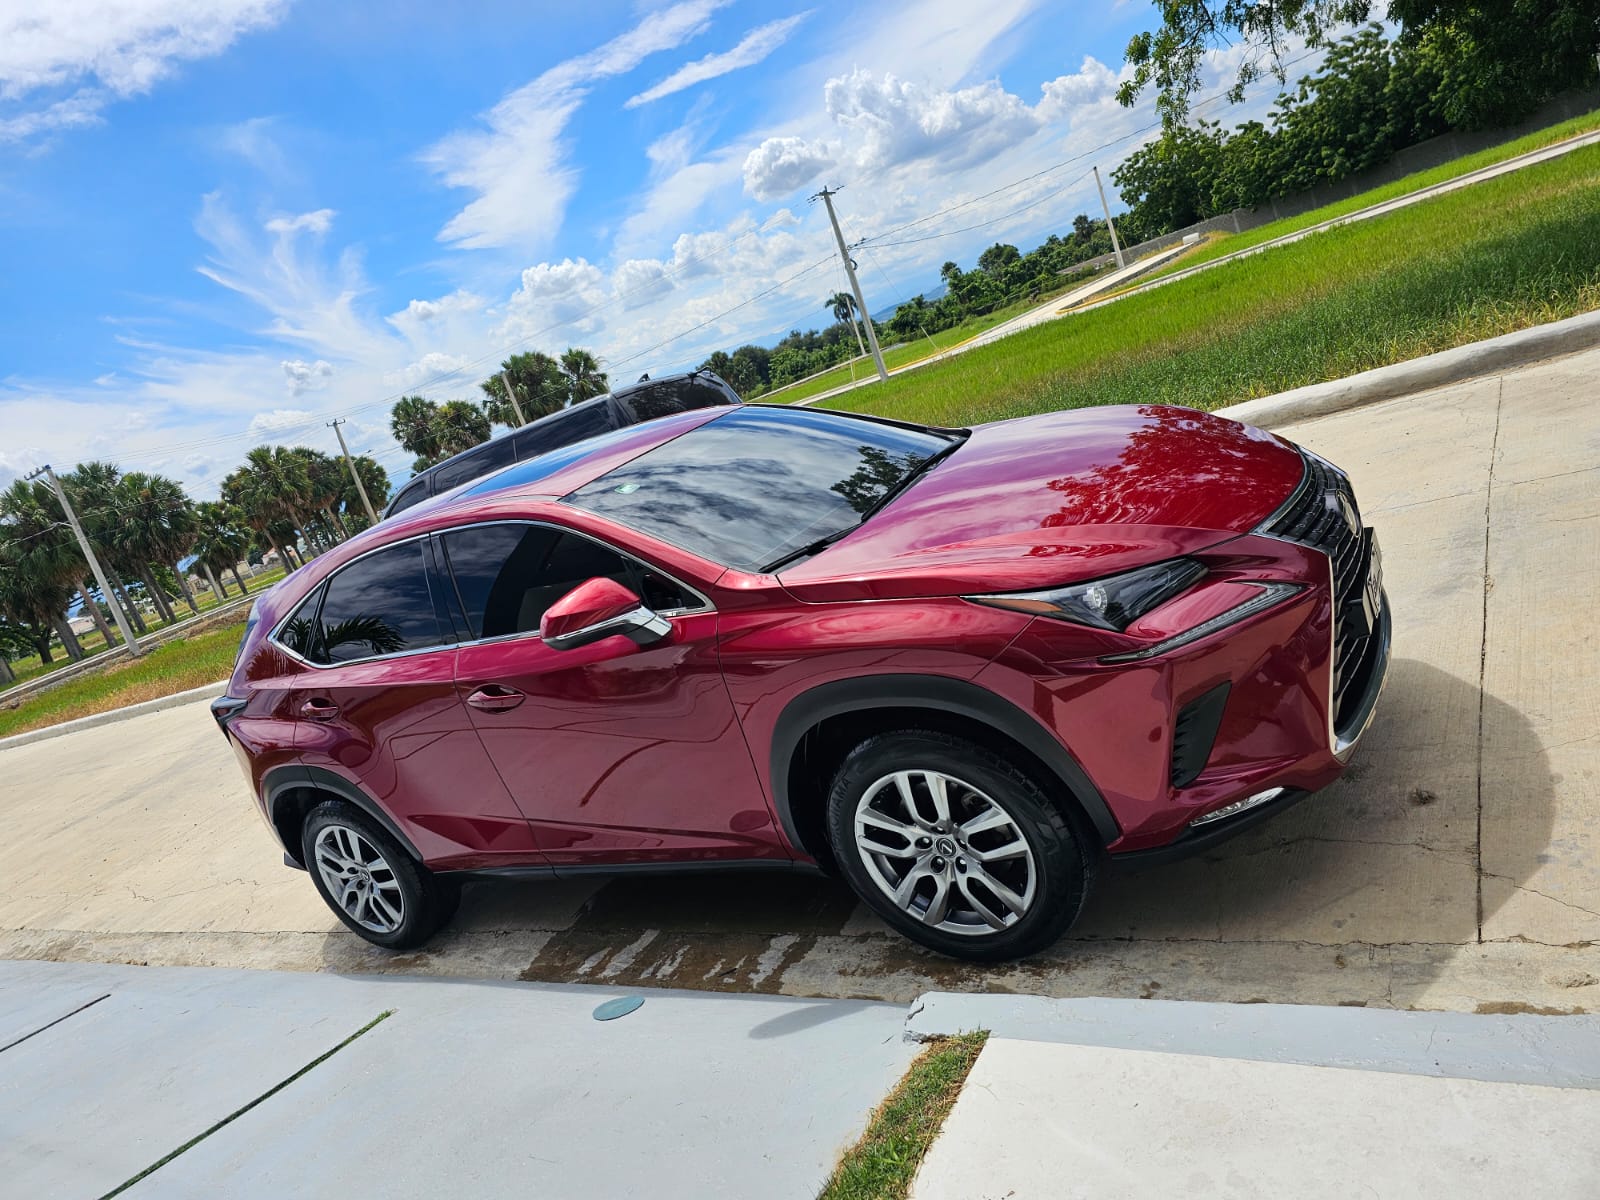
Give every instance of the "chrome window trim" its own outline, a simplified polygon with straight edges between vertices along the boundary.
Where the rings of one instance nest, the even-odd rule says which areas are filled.
[[[712,614],[717,612],[713,603],[699,589],[685,583],[674,574],[654,565],[639,557],[587,532],[532,518],[496,518],[434,530],[431,535],[442,538],[448,534],[499,525],[536,526],[581,537],[671,581],[676,587],[700,600],[700,606],[656,610],[658,615],[669,619],[681,616]],[[485,637],[464,639],[454,644],[459,647],[475,646],[531,638],[540,639],[539,630],[522,630],[512,633]],[[447,547],[444,551],[445,562],[443,569],[451,575],[451,584],[455,586],[453,568],[449,565]]]
[[[323,664],[308,659],[285,644],[279,636],[285,626],[308,600],[320,590],[324,593],[331,582],[341,573],[372,555],[414,542],[425,541],[431,533],[415,534],[370,548],[336,568],[316,584],[307,595],[277,623],[267,637],[267,641],[295,661],[316,670],[332,670],[347,666],[381,660],[394,659],[455,648],[460,644],[441,629],[442,638],[440,642],[429,646]],[[318,616],[320,620],[321,601],[318,602]],[[427,569],[424,565],[424,579],[427,580]]]

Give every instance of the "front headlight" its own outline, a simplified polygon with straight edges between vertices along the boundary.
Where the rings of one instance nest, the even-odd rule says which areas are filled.
[[[1122,633],[1132,622],[1191,587],[1206,574],[1206,568],[1195,560],[1178,558],[1106,578],[1044,591],[966,597],[969,601]]]

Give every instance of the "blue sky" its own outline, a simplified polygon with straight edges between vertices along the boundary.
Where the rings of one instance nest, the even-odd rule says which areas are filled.
[[[387,435],[387,410],[397,395],[476,396],[476,382],[508,352],[587,345],[620,380],[692,365],[712,350],[824,323],[823,298],[844,285],[824,215],[805,200],[822,182],[846,187],[838,202],[851,239],[883,234],[956,203],[965,207],[915,227],[923,241],[862,251],[862,283],[875,310],[934,285],[944,259],[967,263],[997,238],[1028,247],[1094,204],[1089,162],[1112,168],[1153,118],[1148,104],[1129,112],[1113,103],[1123,45],[1155,12],[1143,0],[1071,5],[1030,0],[918,0],[843,7],[747,0],[567,4],[297,3],[277,0],[57,0],[41,13],[0,19],[0,484],[46,460],[63,467],[94,456],[172,475],[205,498],[252,444],[279,440],[335,449],[327,418],[349,416],[354,449],[371,452],[398,478],[410,458]],[[1125,141],[984,200],[984,194],[1119,138]]]

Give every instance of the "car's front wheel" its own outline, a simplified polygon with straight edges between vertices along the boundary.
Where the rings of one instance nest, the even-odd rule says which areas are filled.
[[[424,868],[380,824],[354,806],[340,801],[327,801],[309,812],[302,829],[302,857],[321,897],[346,926],[366,940],[385,949],[409,949],[422,945],[452,913],[455,891]]]
[[[837,862],[861,899],[893,927],[925,946],[954,957],[991,961],[1025,956],[1052,944],[1077,920],[1092,882],[1093,860],[1065,815],[1031,777],[977,744],[937,732],[907,731],[874,736],[853,749],[837,772],[828,801],[828,831]]]

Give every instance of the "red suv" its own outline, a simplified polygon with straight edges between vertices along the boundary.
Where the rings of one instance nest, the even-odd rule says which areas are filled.
[[[890,924],[934,950],[975,960],[1020,956],[1048,945],[1073,923],[1103,862],[1159,859],[1204,848],[1334,780],[1371,718],[1388,662],[1390,623],[1377,545],[1340,470],[1272,434],[1192,410],[1098,407],[954,431],[809,409],[754,405],[697,410],[618,430],[513,466],[408,510],[314,560],[257,602],[226,697],[213,705],[272,830],[344,923],[370,942],[395,949],[420,944],[451,914],[462,878],[741,866],[836,871]]]

